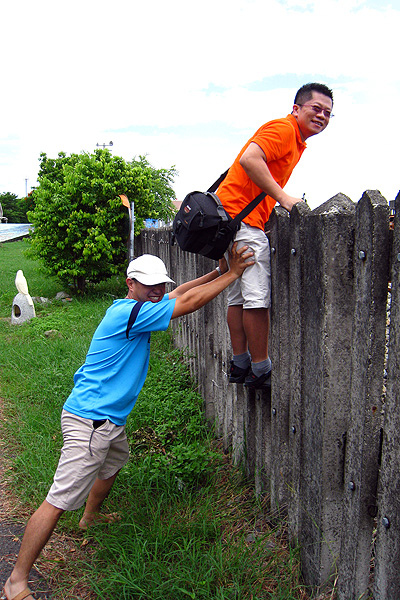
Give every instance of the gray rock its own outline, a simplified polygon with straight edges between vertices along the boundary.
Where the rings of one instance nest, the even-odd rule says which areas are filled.
[[[47,338],[50,338],[61,337],[61,335],[59,331],[54,329],[52,329],[44,332],[44,336]]]
[[[63,291],[61,291],[57,293],[55,297],[56,300],[61,300],[65,299],[70,298],[69,294]]]
[[[32,301],[33,299],[34,303],[41,304],[47,304],[51,302],[49,298],[43,297],[38,297],[34,296],[36,297],[32,297]]]

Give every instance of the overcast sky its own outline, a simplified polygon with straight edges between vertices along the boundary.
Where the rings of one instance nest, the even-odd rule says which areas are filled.
[[[71,0],[63,2],[45,0],[1,3],[0,191],[24,196],[36,183],[40,152],[55,158],[58,153],[93,152],[98,144],[113,142],[112,153],[128,160],[143,153],[156,168],[175,166],[179,173],[174,186],[178,200],[194,189],[204,190],[230,165],[247,139],[266,121],[287,115],[291,111],[295,92],[304,82],[317,81],[327,84],[334,92],[334,116],[325,132],[308,139],[308,147],[285,189],[289,194],[300,196],[305,193],[312,209],[341,191],[357,203],[365,189],[378,189],[389,200],[394,199],[400,187],[399,166],[399,136],[400,76],[399,60],[400,0],[369,0],[171,0]]]

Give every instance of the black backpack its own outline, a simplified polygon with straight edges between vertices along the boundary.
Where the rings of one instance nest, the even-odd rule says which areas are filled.
[[[173,226],[172,245],[176,241],[182,250],[202,255],[215,260],[222,258],[234,236],[240,227],[241,222],[259,203],[266,195],[263,191],[255,198],[233,219],[225,210],[215,192],[220,184],[225,178],[229,171],[225,171],[218,179],[205,193],[197,191],[189,193],[185,198],[174,219]]]

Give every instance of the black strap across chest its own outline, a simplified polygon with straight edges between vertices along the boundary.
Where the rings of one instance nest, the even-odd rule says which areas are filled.
[[[264,191],[259,194],[249,204],[245,206],[241,212],[237,214],[235,218],[227,226],[233,229],[234,228],[240,225],[240,222],[251,213],[253,209],[265,198],[266,194]],[[220,184],[226,177],[228,173],[229,169],[221,175],[207,191],[214,193],[218,188]]]
[[[131,311],[128,322],[126,330],[126,336],[128,340],[129,338],[129,333],[137,317],[139,311],[144,302],[139,302],[138,300],[134,306]]]

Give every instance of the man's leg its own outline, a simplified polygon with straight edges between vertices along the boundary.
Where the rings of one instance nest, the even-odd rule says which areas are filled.
[[[119,471],[115,475],[105,480],[97,478],[89,494],[83,515],[79,523],[79,527],[82,529],[87,529],[98,517],[102,503],[108,495],[114,483]]]
[[[243,309],[243,318],[244,328],[246,332],[251,359],[251,369],[244,382],[245,386],[255,389],[266,388],[271,386],[271,361],[268,355],[269,317],[269,309],[265,308]]]
[[[115,514],[107,515],[99,515],[102,504],[109,494],[119,472],[129,459],[129,446],[124,426],[118,426],[109,421],[103,426],[95,430],[95,433],[92,439],[92,449],[93,453],[99,452],[102,448],[106,450],[106,457],[89,492],[85,507],[84,513],[79,523],[80,529],[85,529],[98,519],[109,522],[117,520]]]
[[[247,341],[250,354],[251,354],[252,362],[257,363],[266,360],[268,356],[269,316],[269,309],[265,308],[257,308],[253,309],[243,309],[243,327]]]
[[[271,362],[268,356],[269,317],[270,293],[270,262],[269,241],[262,230],[242,224],[236,238],[239,247],[246,245],[253,250],[256,263],[244,272],[241,278],[230,287],[228,293],[228,322],[234,358],[231,362],[229,382],[234,383],[245,383],[245,385],[256,389],[270,385],[271,373]]]
[[[246,334],[243,325],[243,306],[238,304],[239,305],[232,305],[228,307],[227,320],[232,345],[233,355],[229,369],[229,383],[244,383],[246,377],[250,371],[250,356],[248,352],[248,346]]]
[[[235,355],[243,354],[247,352],[248,348],[247,338],[243,322],[243,306],[241,305],[228,306],[227,316],[227,320],[231,341],[233,353]]]
[[[269,387],[271,379],[271,362],[268,356],[269,316],[270,296],[270,283],[271,275],[269,241],[262,230],[243,224],[239,233],[241,238],[239,246],[245,244],[252,248],[256,263],[244,272],[240,280],[240,293],[243,299],[243,312],[242,323],[251,359],[251,369],[244,379],[244,384],[255,389]],[[238,304],[238,302],[230,302],[230,304]]]
[[[28,581],[29,573],[34,563],[38,557],[41,551],[49,539],[61,515],[64,511],[53,506],[45,500],[29,520],[25,531],[16,563],[12,572],[4,587],[6,594],[8,598],[13,598],[28,586]],[[34,600],[31,595],[27,600]]]
[[[249,349],[253,362],[261,362],[268,357],[269,316],[269,308],[243,309],[242,305],[228,306],[227,320],[230,333],[233,355],[245,354]]]

